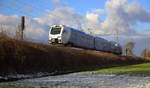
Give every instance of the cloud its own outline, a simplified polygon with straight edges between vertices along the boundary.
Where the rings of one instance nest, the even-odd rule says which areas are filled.
[[[25,38],[31,41],[31,40],[34,41],[39,41],[46,42],[48,41],[47,37],[48,39],[48,33],[47,35],[48,29],[49,28],[45,25],[41,24],[37,21],[33,19],[29,18],[26,17],[25,20],[25,28],[24,35],[25,33]],[[0,31],[3,30],[7,30],[5,31],[9,32],[10,35],[8,36],[13,37],[15,34],[16,30],[18,30],[18,26],[19,26],[21,20],[17,15],[9,16],[1,15],[0,13],[0,20],[1,18],[0,23]]]
[[[128,4],[125,10],[125,11],[127,14],[129,19],[133,20],[134,21],[146,22],[150,22],[150,11],[148,11],[144,10],[144,9],[141,5],[136,2],[135,2]]]
[[[86,23],[87,21],[86,25],[87,23],[87,28],[85,29],[89,28],[90,29],[86,31],[88,31],[94,35],[99,34],[104,34],[103,30],[101,30],[101,22],[98,14],[91,13],[87,13],[86,16]]]
[[[102,9],[94,9],[90,12],[87,12],[86,16],[83,16],[75,12],[73,8],[67,7],[57,7],[53,10],[47,10],[47,14],[43,17],[39,18],[35,18],[35,19],[44,24],[52,25],[55,24],[62,24],[70,26],[73,26],[78,29],[84,29],[84,31],[88,33],[92,33],[95,35],[99,34],[103,35],[108,34],[114,34],[114,32],[117,28],[121,34],[127,34],[125,35],[131,34],[135,34],[136,32],[136,31],[133,27],[134,24],[135,26],[137,21],[144,22],[142,21],[146,22],[150,20],[143,18],[142,19],[143,15],[148,18],[149,14],[149,13],[142,8],[139,4],[134,2],[129,4],[127,0],[107,0],[105,7],[105,11]],[[100,15],[105,12],[106,12],[106,21],[105,19],[103,23],[101,20]],[[65,3],[58,0],[53,0],[54,3]],[[136,8],[134,6],[138,7],[139,10],[133,10],[133,11],[131,10]],[[144,12],[144,14],[138,14],[141,13]],[[88,30],[85,29],[90,29]]]
[[[44,16],[40,18],[35,18],[36,20],[43,24],[52,25],[56,25],[61,24],[69,26],[72,26],[80,29],[81,28],[81,24],[85,23],[84,22],[84,17],[81,15],[77,13],[76,14],[73,8],[65,7],[61,8],[59,7],[53,10],[47,10],[47,14]]]
[[[146,11],[141,5],[136,2],[132,2],[130,3],[126,0],[107,0],[105,5],[105,9],[104,10],[100,9],[95,9],[90,12],[89,11],[86,15],[87,23],[88,26],[86,27],[90,27],[92,31],[96,31],[92,33],[97,33],[102,35],[109,34],[111,35],[115,33],[117,29],[118,31],[119,29],[119,33],[123,35],[136,35],[136,29],[134,28],[137,24],[137,22],[150,22],[150,12]],[[106,19],[103,21],[102,22],[100,17],[102,15],[98,13],[104,13],[105,11]],[[98,32],[99,31],[101,32]]]
[[[26,38],[33,41],[37,41],[47,43],[48,41],[48,35],[49,27],[47,25],[39,23],[39,22],[33,19],[29,18],[26,17],[25,24],[25,32],[24,30],[25,36]]]
[[[104,9],[93,9],[92,12],[97,14],[101,14],[100,15],[105,13]]]
[[[0,14],[0,20],[1,18],[0,23],[0,30],[4,30],[8,32],[10,35],[8,36],[13,36],[14,34],[14,30],[15,32],[18,27],[19,21],[19,17],[17,15],[7,16]]]
[[[150,41],[150,28],[149,31],[144,31],[142,28],[139,33],[136,28],[137,24],[138,26],[137,22],[144,23],[150,23],[150,12],[145,10],[140,4],[136,2],[132,2],[130,3],[126,0],[107,0],[105,6],[105,10],[106,18],[103,23],[102,21],[101,23],[101,27],[104,32],[104,34],[110,34],[114,33],[116,29],[119,31],[120,43],[123,45],[127,43],[128,42],[132,41],[136,43],[135,50],[134,50],[136,55],[140,55],[140,52],[145,48],[150,48],[149,43],[150,45],[149,39]]]
[[[102,24],[103,29],[108,30],[112,30],[119,29],[120,33],[125,34],[134,34],[136,33],[136,29],[132,27],[138,23],[136,22],[150,22],[150,12],[149,12],[145,10],[144,9],[141,5],[136,2],[132,2],[130,3],[126,0],[107,0],[106,5],[105,3],[106,14],[107,18],[106,19]],[[113,26],[110,26],[111,25]]]
[[[57,8],[59,6],[67,6],[67,3],[65,2],[63,2],[59,0],[51,0],[55,6],[56,4]]]

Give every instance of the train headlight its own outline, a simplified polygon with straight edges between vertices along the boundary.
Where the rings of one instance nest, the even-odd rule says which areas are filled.
[[[118,47],[118,44],[116,42],[115,46]]]
[[[54,40],[52,37],[51,42],[55,42],[55,38]]]
[[[61,36],[58,36],[58,39],[61,39]]]

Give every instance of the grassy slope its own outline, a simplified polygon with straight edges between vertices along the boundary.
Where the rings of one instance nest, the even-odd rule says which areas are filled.
[[[75,50],[70,48],[64,47],[59,47],[46,45],[35,43],[28,42],[24,41],[20,41],[8,38],[0,38],[0,74],[19,73],[27,73],[46,72],[56,72],[71,71],[75,71],[90,70],[88,69],[96,66],[100,68],[110,67],[115,66],[119,66],[133,64],[141,63],[147,61],[147,60],[141,58],[135,57],[125,57],[119,56],[112,54],[97,51],[89,50]]]
[[[136,76],[150,76],[150,63],[145,63],[141,64],[131,65],[116,67],[101,69],[99,69],[92,71],[89,72],[89,71],[85,73],[99,74],[111,74],[124,75],[124,74],[127,75],[125,74],[132,76],[133,75],[134,76],[138,75]]]

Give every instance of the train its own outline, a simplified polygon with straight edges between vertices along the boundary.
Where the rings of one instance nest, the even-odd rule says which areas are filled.
[[[55,25],[51,26],[51,27],[49,31],[49,44],[54,44],[52,45],[56,44],[69,45],[77,47],[86,49],[90,49],[94,50],[107,52],[112,53],[119,55],[123,54],[122,53],[122,49],[121,46],[114,41],[109,41],[105,39],[100,37],[96,37],[92,35],[88,34],[85,33],[76,29],[69,27],[65,25]]]

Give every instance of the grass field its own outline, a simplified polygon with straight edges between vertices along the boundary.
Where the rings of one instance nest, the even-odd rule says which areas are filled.
[[[98,69],[93,71],[88,71],[85,73],[99,74],[110,74],[123,75],[138,76],[150,76],[150,63],[145,63],[141,64],[131,65],[116,67],[102,69]]]
[[[83,72],[79,72],[79,74],[81,73],[92,74],[90,75],[97,74],[111,74],[122,75],[137,76],[143,76],[141,77],[146,76],[150,76],[150,63],[144,63],[142,64],[132,65],[117,67],[108,68],[96,70]],[[9,82],[7,83],[0,83],[0,88],[65,88],[67,87],[60,87],[62,86],[57,87],[57,86],[52,87],[36,86],[30,86],[23,84],[13,83],[9,83]],[[71,87],[73,88],[83,88],[81,87]],[[66,88],[70,88],[70,87],[69,87]],[[139,88],[141,88],[140,86]]]

